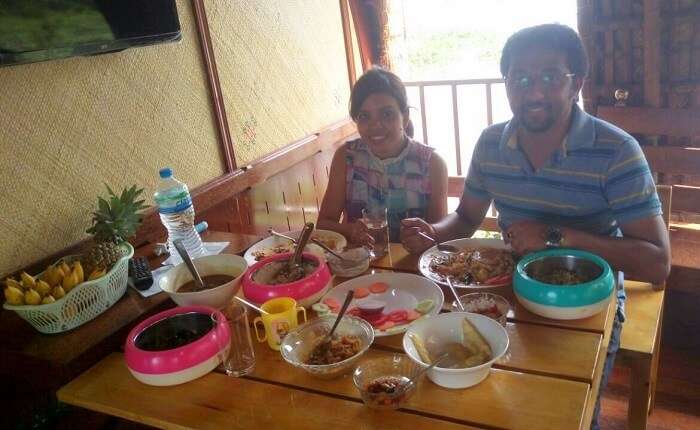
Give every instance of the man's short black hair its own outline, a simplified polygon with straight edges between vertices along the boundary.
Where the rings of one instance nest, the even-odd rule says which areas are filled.
[[[500,64],[501,76],[507,76],[513,57],[517,54],[531,48],[537,47],[555,50],[566,54],[568,66],[571,72],[582,78],[586,77],[588,70],[588,58],[582,42],[576,31],[567,26],[559,24],[544,24],[521,29],[509,37],[503,49]]]

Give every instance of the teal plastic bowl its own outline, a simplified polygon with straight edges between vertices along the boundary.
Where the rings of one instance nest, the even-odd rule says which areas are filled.
[[[608,263],[597,255],[584,251],[569,249],[551,249],[526,255],[518,262],[513,279],[514,292],[519,302],[527,309],[535,314],[549,318],[566,320],[590,317],[604,310],[612,296],[614,285],[613,273]],[[557,269],[564,269],[574,273],[583,280],[579,283],[566,285],[547,283],[537,279],[544,279]]]

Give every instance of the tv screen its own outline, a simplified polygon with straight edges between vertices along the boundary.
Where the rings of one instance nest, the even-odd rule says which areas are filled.
[[[118,51],[131,47],[180,40],[181,34],[175,0],[0,0],[0,65],[19,64],[80,55],[90,55]]]

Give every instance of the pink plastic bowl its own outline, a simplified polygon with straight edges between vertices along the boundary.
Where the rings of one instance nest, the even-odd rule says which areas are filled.
[[[211,307],[194,305],[173,308],[159,313],[146,319],[131,330],[125,343],[125,359],[128,367],[134,377],[144,383],[151,385],[163,386],[180,384],[200,377],[217,367],[220,362],[219,351],[229,347],[230,331],[223,314]],[[173,333],[182,333],[187,332],[198,332],[201,337],[177,347],[164,349],[154,347],[154,343],[170,339]],[[218,323],[214,324],[211,318],[212,313],[216,313]]]
[[[330,286],[331,278],[331,273],[326,263],[322,261],[315,255],[310,253],[304,252],[302,257],[307,260],[314,260],[318,265],[317,269],[306,277],[294,282],[274,285],[260,284],[253,281],[253,275],[262,267],[275,261],[282,260],[287,260],[292,257],[293,253],[284,253],[271,256],[251,266],[242,278],[242,289],[245,297],[257,304],[261,304],[271,299],[279,297],[290,297],[294,299],[302,306],[308,306],[320,299]]]

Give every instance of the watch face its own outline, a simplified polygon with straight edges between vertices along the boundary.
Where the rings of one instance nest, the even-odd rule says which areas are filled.
[[[560,230],[558,228],[554,227],[549,227],[547,231],[547,236],[546,245],[549,246],[558,246],[561,244],[562,238],[562,234]]]

